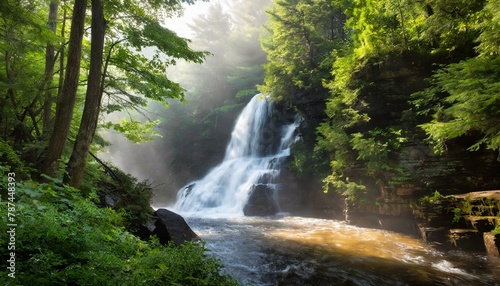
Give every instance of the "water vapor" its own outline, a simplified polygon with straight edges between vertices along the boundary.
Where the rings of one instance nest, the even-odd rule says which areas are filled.
[[[202,65],[179,62],[166,71],[168,78],[180,84],[185,90],[185,103],[171,99],[166,110],[160,103],[150,103],[144,116],[132,114],[140,120],[161,120],[157,130],[163,136],[152,142],[136,144],[113,132],[101,132],[102,136],[113,144],[99,156],[141,180],[149,180],[155,188],[153,205],[164,205],[174,202],[178,190],[188,182],[200,178],[221,161],[235,120],[242,108],[250,99],[255,86],[261,83],[263,74],[262,65],[265,61],[265,55],[260,46],[259,40],[266,19],[265,9],[270,5],[271,0],[246,1],[240,0],[209,3],[200,2],[189,8],[190,12],[184,15],[183,22],[169,20],[165,21],[166,27],[192,40],[190,46],[195,49],[211,52]],[[204,10],[196,10],[197,6]],[[129,117],[128,113],[121,117]]]

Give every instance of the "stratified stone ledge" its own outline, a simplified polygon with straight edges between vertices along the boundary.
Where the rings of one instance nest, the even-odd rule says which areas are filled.
[[[486,252],[490,255],[498,257],[500,257],[500,234],[491,233],[491,232],[489,233],[483,233],[483,237],[485,246],[486,248]]]

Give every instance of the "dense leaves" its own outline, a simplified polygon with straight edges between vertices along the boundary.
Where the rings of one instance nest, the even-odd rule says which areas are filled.
[[[7,1],[0,3],[0,151],[0,174],[4,179],[8,173],[16,175],[16,192],[7,196],[6,181],[0,186],[1,244],[6,246],[9,239],[7,228],[7,211],[11,212],[14,202],[16,215],[16,279],[8,278],[6,268],[0,270],[2,285],[146,285],[236,285],[233,280],[219,273],[221,266],[218,261],[208,256],[203,245],[190,243],[180,246],[164,246],[154,239],[148,242],[141,241],[129,232],[136,232],[151,216],[152,187],[147,181],[142,182],[102,162],[97,158],[86,160],[90,150],[106,144],[98,135],[92,146],[101,109],[107,113],[128,109],[139,110],[152,100],[166,103],[166,99],[183,100],[185,90],[167,76],[167,68],[176,64],[177,59],[200,64],[208,53],[192,50],[188,41],[161,25],[165,18],[181,12],[183,3],[194,4],[192,0],[102,1]],[[137,142],[150,140],[158,121],[124,121],[103,124]],[[66,186],[61,179],[65,168],[64,177],[78,180],[68,182],[79,189]],[[2,248],[2,257],[9,256],[7,248]],[[46,140],[60,133],[59,140]],[[44,168],[43,159],[54,171]],[[56,111],[65,116],[55,118]]]
[[[456,138],[464,135],[479,132],[483,137],[468,148],[473,151],[485,146],[490,149],[500,150],[500,58],[477,57],[456,64],[452,64],[437,72],[432,79],[436,86],[416,95],[420,97],[415,103],[418,104],[431,101],[437,94],[444,93],[448,95],[431,107],[434,119],[430,122],[422,125],[422,127],[436,144],[436,152],[443,152],[446,148],[446,140]]]
[[[313,95],[327,99],[325,112],[326,120],[317,127],[317,140],[314,157],[327,156],[330,163],[331,173],[324,179],[326,191],[331,188],[351,198],[360,198],[404,183],[412,177],[397,161],[406,142],[418,140],[423,129],[438,151],[445,151],[449,140],[464,137],[476,138],[469,151],[485,148],[499,150],[500,127],[498,76],[500,69],[498,58],[499,20],[498,1],[431,0],[427,1],[374,1],[370,0],[338,1],[283,0],[275,2],[270,12],[269,34],[262,42],[270,63],[265,64],[266,76],[261,90],[272,93],[276,99],[284,99],[298,110],[303,110],[304,99]],[[296,148],[294,167],[300,169],[306,156],[307,148]]]
[[[91,198],[83,198],[78,190],[67,187],[62,187],[57,183],[39,184],[28,181],[17,185],[16,211],[23,214],[16,218],[19,226],[16,230],[16,279],[8,278],[5,267],[1,271],[3,285],[25,285],[35,283],[41,285],[205,285],[237,285],[231,278],[219,274],[221,266],[217,260],[208,257],[202,244],[190,243],[177,247],[172,245],[162,246],[156,239],[145,243],[121,228],[121,216],[109,208],[97,208]],[[0,212],[2,219],[0,241],[4,246],[8,243],[7,222],[7,202],[0,203]],[[1,250],[3,257],[6,248]]]
[[[483,146],[495,150],[500,150],[500,67],[499,50],[497,45],[500,34],[499,26],[500,10],[498,6],[498,1],[488,1],[481,13],[481,17],[476,20],[476,26],[480,28],[481,32],[476,40],[479,44],[477,48],[478,55],[460,62],[451,64],[440,69],[432,78],[433,87],[415,95],[415,105],[420,108],[421,112],[432,112],[433,120],[421,126],[429,134],[431,139],[435,144],[437,152],[443,152],[446,148],[446,140],[453,139],[465,135],[479,133],[481,138],[468,148],[472,151],[477,150]]]
[[[37,155],[47,154],[41,158],[31,158],[40,166],[41,172],[56,176],[61,166],[58,161],[67,149],[68,137],[75,138],[76,148],[73,153],[71,165],[67,170],[69,177],[80,177],[86,156],[96,128],[94,122],[98,121],[100,107],[107,113],[126,109],[135,110],[142,108],[151,100],[165,103],[166,99],[173,98],[183,100],[185,90],[167,76],[167,68],[176,64],[178,59],[200,64],[208,53],[193,50],[189,46],[189,40],[181,37],[161,25],[163,19],[181,12],[183,3],[191,4],[195,1],[108,1],[78,2],[78,7],[67,1],[49,3],[42,1],[4,1],[1,5],[0,36],[1,68],[0,75],[0,92],[5,95],[0,98],[2,138],[12,141],[19,150],[27,143],[49,144],[47,150]],[[130,124],[107,123],[106,126],[120,126],[116,131],[132,132],[151,129],[150,121],[143,127],[138,127],[146,121],[134,119]],[[104,45],[94,45],[98,37],[93,37],[101,32],[105,38]],[[98,54],[102,58],[91,67],[87,63],[93,63]],[[85,119],[82,126],[78,127],[82,114]],[[98,6],[102,6],[100,16],[96,16]],[[96,22],[89,28],[91,15]],[[82,101],[85,90],[87,88],[87,99]],[[68,42],[73,49],[68,55]],[[80,68],[80,62],[79,49],[83,60]],[[89,105],[84,112],[83,104]],[[55,109],[59,117],[55,120]],[[126,129],[134,126],[134,131]]]
[[[343,27],[345,20],[345,16],[335,1],[304,1],[289,0],[275,2],[272,10],[268,11],[270,21],[268,26],[269,34],[263,38],[262,45],[267,54],[268,62],[265,66],[266,72],[264,83],[260,88],[263,92],[270,93],[277,99],[287,99],[302,91],[311,91],[316,92],[322,89],[322,81],[328,79],[331,66],[331,60],[329,56],[333,49],[338,49],[345,40],[345,35]]]

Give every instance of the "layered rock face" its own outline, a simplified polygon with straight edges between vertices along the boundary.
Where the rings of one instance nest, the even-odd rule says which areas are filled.
[[[395,150],[391,150],[388,163],[391,167],[391,171],[370,172],[363,163],[357,163],[346,175],[353,181],[362,182],[373,195],[367,199],[377,206],[352,206],[351,212],[394,216],[411,215],[410,203],[421,197],[432,193],[436,190],[443,194],[455,194],[500,188],[500,178],[498,171],[500,167],[499,153],[483,148],[474,152],[466,150],[482,136],[478,134],[469,134],[458,139],[446,142],[446,153],[436,156],[427,136],[419,125],[429,120],[428,116],[419,114],[411,103],[413,94],[429,86],[428,79],[436,68],[435,63],[446,62],[450,59],[427,58],[415,53],[404,52],[386,57],[377,62],[368,63],[354,75],[354,79],[364,83],[359,86],[358,104],[355,108],[357,112],[365,114],[370,118],[368,122],[347,128],[346,132],[352,134],[357,132],[364,134],[375,129],[392,130],[399,130],[406,140]],[[305,94],[302,101],[298,100],[297,107],[303,114],[304,121],[299,129],[307,145],[314,144],[315,129],[320,121],[327,120],[323,109],[326,96]],[[304,187],[304,192],[322,192]]]
[[[381,197],[388,198],[393,194],[396,198],[419,197],[437,191],[444,194],[453,194],[493,189],[500,187],[500,178],[497,173],[500,168],[499,153],[484,149],[474,152],[466,151],[481,135],[470,134],[459,139],[446,142],[446,153],[437,156],[427,141],[428,137],[418,125],[430,120],[427,116],[416,113],[415,107],[410,104],[413,99],[412,94],[422,90],[428,86],[427,78],[431,76],[435,67],[432,63],[439,60],[422,59],[419,55],[404,53],[387,58],[380,62],[368,65],[356,75],[370,84],[360,90],[359,101],[364,103],[357,109],[362,113],[366,113],[371,120],[362,126],[355,127],[352,132],[364,132],[378,128],[385,128],[390,127],[396,130],[400,130],[406,139],[399,149],[394,151],[391,160],[394,165],[404,173],[404,182],[398,182],[398,175],[388,172],[371,179],[379,182],[372,182],[373,187],[381,188]],[[352,174],[360,177],[364,170],[359,170],[359,174]]]
[[[428,243],[439,247],[454,248],[469,251],[485,252],[493,256],[500,257],[499,253],[500,245],[500,216],[498,215],[500,211],[500,190],[495,191],[489,191],[473,192],[465,194],[439,197],[435,199],[422,202],[415,207],[415,215],[418,221],[418,226],[422,239]]]

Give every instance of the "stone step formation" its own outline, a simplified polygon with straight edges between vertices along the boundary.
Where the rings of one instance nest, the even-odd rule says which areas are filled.
[[[500,257],[500,190],[474,192],[463,194],[446,196],[432,202],[418,205],[415,209],[415,215],[418,221],[418,227],[421,238],[427,243],[438,247],[449,248],[455,248],[466,251],[481,252],[485,252],[493,256]]]

